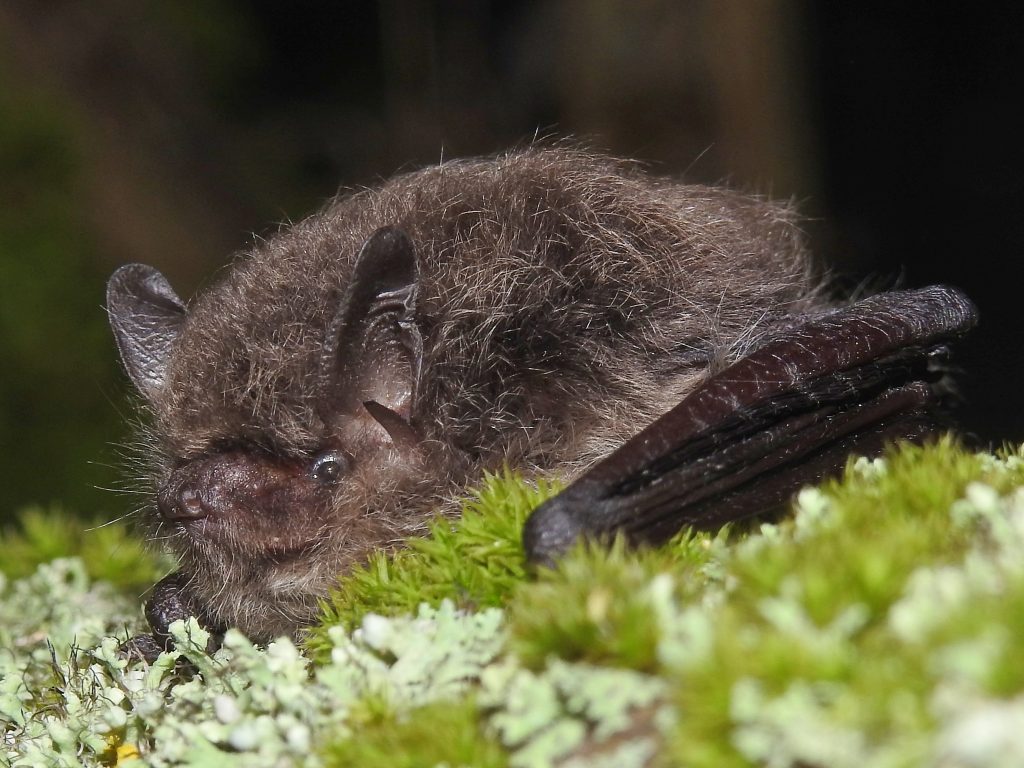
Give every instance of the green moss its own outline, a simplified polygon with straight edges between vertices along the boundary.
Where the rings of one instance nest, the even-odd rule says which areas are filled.
[[[373,768],[432,768],[438,766],[485,768],[501,768],[507,765],[507,754],[497,739],[486,735],[481,727],[481,717],[472,697],[456,702],[444,701],[417,708],[398,717],[387,716],[361,723],[354,737],[327,746],[323,751],[325,766]]]
[[[20,512],[15,519],[15,523],[0,530],[0,571],[10,578],[24,577],[33,573],[39,565],[63,557],[80,557],[90,579],[108,583],[126,592],[137,594],[147,589],[169,571],[169,558],[155,554],[121,522],[106,523],[81,520],[57,507],[48,508],[30,507]]]
[[[884,472],[872,471],[866,462],[850,467],[843,479],[825,483],[818,498],[826,505],[830,520],[805,536],[800,529],[792,531],[792,542],[761,548],[745,557],[741,551],[731,568],[739,582],[735,600],[747,602],[751,610],[767,595],[798,590],[797,599],[812,621],[821,626],[832,621],[847,604],[864,605],[871,619],[878,619],[895,598],[909,573],[924,563],[953,561],[961,557],[975,534],[971,527],[951,525],[949,509],[973,480],[989,484],[999,493],[1024,480],[1024,470],[992,471],[984,458],[963,451],[949,439],[928,448],[909,446],[886,457]],[[835,600],[839,591],[844,599]]]
[[[442,600],[453,600],[459,607],[471,609],[502,605],[514,587],[526,578],[526,569],[521,540],[522,527],[530,511],[558,491],[557,483],[527,483],[513,473],[506,471],[497,475],[487,475],[483,483],[464,504],[461,517],[455,521],[439,518],[431,523],[427,537],[407,540],[405,548],[393,553],[375,552],[368,563],[343,578],[324,606],[320,625],[309,634],[306,647],[319,659],[328,646],[325,633],[332,625],[353,629],[367,613],[391,616],[414,612],[419,604],[439,605]]]
[[[579,545],[552,569],[542,569],[534,581],[521,583],[509,607],[512,648],[527,666],[538,668],[550,657],[652,671],[657,665],[657,650],[661,630],[655,606],[659,575],[671,574],[677,587],[694,598],[717,576],[716,560],[725,550],[727,535],[684,532],[663,548],[628,549],[620,539],[607,548],[584,544]]]

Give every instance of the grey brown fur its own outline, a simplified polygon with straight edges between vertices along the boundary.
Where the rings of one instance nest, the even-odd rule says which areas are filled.
[[[452,500],[463,485],[502,465],[574,476],[675,404],[711,372],[737,359],[774,330],[824,305],[793,213],[786,207],[723,190],[652,178],[632,165],[574,149],[530,147],[492,159],[449,162],[391,179],[377,188],[340,196],[319,213],[283,231],[236,261],[215,285],[191,302],[156,383],[145,395],[153,416],[147,443],[159,458],[152,479],[157,490],[189,462],[239,450],[298,465],[332,445],[352,457],[348,472],[331,492],[330,501],[311,509],[293,508],[278,522],[243,520],[215,541],[203,536],[209,520],[181,525],[151,515],[154,537],[170,541],[200,609],[216,624],[238,626],[260,640],[307,623],[337,574],[375,549],[419,530],[434,511],[454,512]],[[414,245],[419,272],[415,319],[424,349],[408,418],[424,439],[414,451],[390,443],[366,413],[332,411],[339,394],[323,384],[323,352],[358,251],[370,235],[385,225],[404,229]],[[275,559],[263,546],[277,524],[284,543],[316,540],[300,558]]]

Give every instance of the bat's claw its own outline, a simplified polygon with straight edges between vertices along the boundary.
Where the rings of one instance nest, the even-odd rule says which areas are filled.
[[[574,510],[578,509],[571,500],[567,501],[560,495],[544,504],[543,507],[529,517],[523,530],[523,542],[530,561],[538,565],[552,566],[557,556],[563,553],[586,532]]]
[[[166,649],[164,643],[152,634],[145,634],[129,638],[119,646],[118,651],[121,656],[127,658],[129,662],[142,661],[148,664],[153,664]]]

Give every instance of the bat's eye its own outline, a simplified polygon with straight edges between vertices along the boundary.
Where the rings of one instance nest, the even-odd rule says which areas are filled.
[[[344,454],[338,451],[329,451],[319,455],[313,460],[310,472],[311,477],[316,481],[324,485],[332,485],[337,482],[348,467],[348,462]]]

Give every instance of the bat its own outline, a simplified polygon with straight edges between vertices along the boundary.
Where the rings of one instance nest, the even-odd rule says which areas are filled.
[[[823,288],[790,208],[731,191],[652,177],[635,165],[571,147],[528,147],[493,158],[452,161],[392,178],[377,187],[341,194],[317,213],[240,254],[212,285],[186,304],[156,269],[136,263],[118,268],[107,285],[107,310],[122,362],[148,416],[139,438],[154,503],[144,510],[150,537],[169,545],[180,567],[156,586],[145,610],[154,633],[143,653],[159,652],[171,621],[193,614],[214,631],[236,626],[258,642],[293,634],[316,618],[318,602],[344,572],[376,549],[395,547],[439,512],[456,515],[458,491],[485,471],[514,466],[528,477],[555,472],[575,482],[531,515],[523,536],[530,559],[549,563],[581,536],[601,538],[620,531],[635,541],[660,541],[686,526],[708,528],[772,510],[802,484],[836,471],[850,450],[873,452],[887,439],[920,439],[938,427],[948,388],[949,345],[975,323],[975,309],[961,293],[946,287],[888,293],[851,303],[832,302]]]

